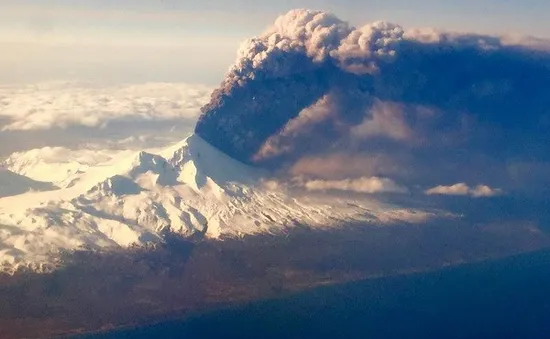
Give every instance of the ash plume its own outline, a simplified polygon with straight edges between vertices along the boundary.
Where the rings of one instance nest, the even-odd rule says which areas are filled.
[[[356,28],[326,12],[306,10],[293,10],[277,19],[272,27],[259,36],[244,42],[239,51],[237,60],[218,89],[213,92],[210,103],[203,107],[195,132],[212,144],[238,160],[281,170],[295,171],[307,158],[309,163],[315,163],[315,159],[355,157],[361,159],[390,158],[395,167],[406,168],[394,176],[420,183],[460,176],[457,180],[481,181],[491,169],[493,179],[505,180],[509,163],[530,161],[540,165],[550,161],[550,95],[550,54],[538,41],[537,48],[531,48],[532,37],[523,43],[518,39],[422,30],[406,30],[395,24],[379,22]],[[350,178],[349,170],[339,178],[334,172],[327,176],[334,179]],[[423,169],[428,165],[434,173],[426,176]],[[366,174],[359,171],[354,176],[359,178]]]
[[[400,37],[399,29],[383,24],[368,25],[364,29],[357,31],[331,14],[319,11],[293,10],[277,19],[273,26],[260,36],[246,41],[239,50],[237,60],[219,89],[213,93],[211,102],[202,109],[203,113],[196,127],[197,133],[237,159],[249,162],[267,139],[282,129],[289,120],[297,117],[302,110],[313,104],[334,88],[365,87],[362,77],[354,73],[374,72],[377,68],[377,61],[392,57],[396,52],[390,48]],[[344,72],[342,68],[355,70],[353,72]]]

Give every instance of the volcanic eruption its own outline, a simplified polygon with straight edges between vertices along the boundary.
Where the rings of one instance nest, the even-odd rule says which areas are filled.
[[[546,93],[550,85],[550,58],[547,52],[528,48],[520,42],[511,43],[506,38],[425,30],[408,30],[391,23],[377,22],[356,28],[329,13],[309,10],[293,10],[277,19],[272,27],[259,36],[245,41],[239,50],[237,61],[205,107],[194,131],[211,144],[238,160],[275,169],[286,169],[299,174],[310,163],[322,158],[327,163],[349,158],[369,165],[384,159],[385,164],[367,174],[392,175],[419,183],[464,178],[474,181],[510,181],[509,165],[520,163],[541,163],[550,160],[549,144],[550,98]],[[319,176],[348,178],[350,169],[340,168],[346,175],[315,173]],[[427,165],[432,169],[427,179],[424,169]],[[359,167],[356,176],[364,175]]]

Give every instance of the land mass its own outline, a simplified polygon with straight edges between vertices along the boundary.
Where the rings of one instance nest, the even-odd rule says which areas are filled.
[[[217,240],[199,240],[193,241],[175,236],[159,246],[121,251],[100,252],[86,251],[73,253],[65,257],[65,266],[49,274],[23,273],[12,276],[2,276],[0,286],[0,338],[43,338],[98,331],[150,323],[244,302],[278,297],[320,286],[384,276],[427,271],[465,263],[503,257],[550,247],[550,237],[545,233],[531,229],[524,225],[494,225],[472,226],[458,220],[453,223],[418,226],[371,227],[356,225],[330,230],[316,230],[308,228],[298,228],[285,235],[263,235]]]

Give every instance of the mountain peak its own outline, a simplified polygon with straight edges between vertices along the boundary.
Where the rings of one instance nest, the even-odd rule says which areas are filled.
[[[284,190],[263,185],[266,172],[249,166],[229,157],[196,135],[191,135],[182,141],[158,152],[142,151],[106,165],[102,164],[83,173],[75,185],[54,191],[27,193],[0,199],[0,221],[5,227],[0,234],[0,262],[9,262],[9,267],[50,267],[57,262],[58,252],[84,248],[107,249],[162,241],[164,233],[172,232],[187,236],[199,232],[213,238],[248,235],[260,233],[279,233],[298,224],[316,227],[328,227],[350,222],[391,223],[398,221],[417,222],[433,217],[433,213],[404,209],[370,200],[356,201],[351,205],[348,200],[332,197],[321,198],[292,196]],[[0,174],[16,175],[6,171]],[[42,239],[38,243],[32,239]]]

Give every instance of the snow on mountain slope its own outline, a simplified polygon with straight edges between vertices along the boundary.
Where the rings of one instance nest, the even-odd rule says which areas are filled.
[[[162,241],[162,234],[167,231],[188,235],[198,232],[206,232],[207,237],[241,236],[263,232],[279,233],[300,223],[316,227],[329,227],[352,221],[360,221],[379,224],[400,221],[421,222],[436,215],[431,213],[382,204],[372,200],[353,201],[317,196],[302,198],[293,197],[282,190],[268,189],[261,181],[267,174],[236,161],[213,147],[196,135],[192,135],[178,144],[154,153],[143,151],[110,163],[89,168],[74,185],[56,191],[32,192],[0,199],[0,262],[7,271],[23,266],[38,270],[44,270],[54,267],[60,251],[84,248],[94,249],[127,247],[131,245]]]
[[[36,181],[24,176],[17,174],[5,169],[0,169],[0,198],[3,197],[16,195],[29,192],[30,191],[39,191],[52,190],[56,187],[49,183]]]
[[[13,172],[30,178],[37,181],[50,182],[59,187],[67,187],[75,184],[78,178],[90,168],[103,164],[107,164],[114,159],[133,153],[132,151],[93,149],[85,149],[75,150],[62,147],[45,147],[21,152],[15,152],[1,163],[4,167]]]

